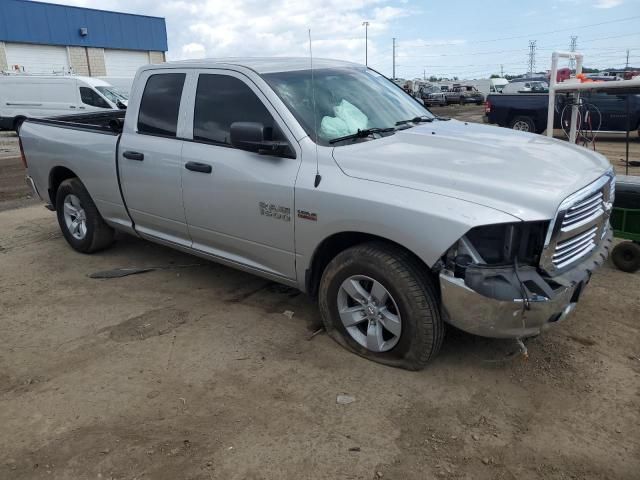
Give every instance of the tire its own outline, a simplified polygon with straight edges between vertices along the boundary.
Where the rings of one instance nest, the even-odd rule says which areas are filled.
[[[105,223],[84,185],[78,178],[70,178],[61,183],[56,193],[56,209],[59,226],[65,238],[71,247],[80,253],[92,253],[110,246],[114,239],[114,230]],[[79,217],[81,221],[77,222]]]
[[[319,305],[324,326],[330,336],[347,349],[367,359],[387,365],[412,370],[421,370],[438,353],[444,337],[444,324],[440,314],[438,297],[428,274],[410,253],[398,247],[379,242],[372,242],[354,246],[338,254],[328,265],[322,275],[319,291]],[[372,283],[377,282],[387,294],[387,300],[372,308],[380,311],[372,314],[370,301],[361,307],[346,291],[345,286],[353,285],[353,279],[367,292],[372,291]],[[349,308],[353,310],[346,315],[355,323],[347,327],[340,316],[339,308]],[[369,336],[370,329],[383,331],[375,348],[368,348],[370,337],[374,345],[376,335]],[[388,321],[395,316],[397,322]],[[391,326],[390,330],[381,327]],[[381,298],[377,293],[374,298]]]
[[[463,106],[465,105],[465,99],[464,97],[460,97],[459,102],[460,105]]]
[[[634,273],[640,269],[640,245],[637,243],[629,241],[625,241],[616,245],[611,254],[614,265],[619,269],[625,272]]]
[[[518,131],[522,131],[532,133],[536,133],[536,126],[534,121],[531,117],[527,116],[515,116],[511,121],[508,126],[513,129]]]

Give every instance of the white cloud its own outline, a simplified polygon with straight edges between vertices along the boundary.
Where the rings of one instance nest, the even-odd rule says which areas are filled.
[[[369,58],[380,57],[380,51],[390,58],[390,30],[393,22],[412,13],[411,6],[389,0],[274,0],[267,3],[262,0],[166,0],[162,2],[155,0],[103,0],[99,7],[103,9],[155,15],[166,18],[169,46],[168,58],[172,60],[192,58],[242,56],[303,56],[308,54],[308,29],[311,29],[314,46],[314,55],[363,62],[364,58],[364,33],[363,21],[369,21]],[[68,4],[95,7],[95,0],[61,0]]]
[[[204,46],[199,43],[194,42],[182,46],[181,50],[184,57],[193,59],[204,58],[206,55],[206,50]]]
[[[621,5],[623,2],[623,0],[599,0],[593,5],[597,8],[606,9],[615,7]]]

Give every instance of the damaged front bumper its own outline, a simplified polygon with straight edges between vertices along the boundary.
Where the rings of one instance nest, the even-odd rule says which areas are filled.
[[[466,279],[457,277],[450,270],[443,270],[440,274],[440,282],[443,314],[446,321],[459,329],[477,335],[495,338],[523,338],[537,335],[554,324],[566,318],[574,309],[594,270],[601,266],[607,258],[612,244],[612,231],[610,229],[599,245],[588,258],[563,274],[550,278],[542,276],[532,267],[515,272],[512,267],[495,268],[489,267],[478,267],[466,274]]]

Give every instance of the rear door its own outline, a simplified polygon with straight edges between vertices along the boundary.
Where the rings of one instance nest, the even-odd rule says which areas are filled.
[[[154,69],[143,72],[136,81],[144,86],[140,101],[133,102],[139,106],[136,116],[128,116],[118,149],[118,161],[123,194],[136,229],[140,234],[184,246],[190,246],[191,241],[186,224],[182,195],[181,175],[184,164],[182,157],[183,140],[178,138],[184,115],[185,96],[188,71],[175,69],[159,70]]]
[[[234,148],[230,142],[230,125],[235,122],[258,122],[273,129],[274,140],[287,140],[294,150],[299,146],[274,108],[255,84],[242,74],[226,70],[202,70],[195,85],[195,104],[189,124],[193,128],[185,133],[193,141],[185,142],[183,153],[185,166],[182,170],[182,177],[185,212],[194,248],[239,264],[277,276],[295,279],[294,228],[294,185],[300,163],[300,151],[296,152],[296,159],[263,155]],[[190,165],[203,167],[191,170]]]

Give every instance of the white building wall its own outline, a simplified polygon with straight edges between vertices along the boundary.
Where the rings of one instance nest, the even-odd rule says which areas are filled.
[[[104,54],[106,69],[106,75],[110,76],[125,77],[132,77],[136,72],[139,67],[149,64],[151,60],[148,51],[133,51],[123,50],[105,49]]]
[[[13,70],[16,64],[27,73],[38,74],[49,74],[67,71],[69,67],[69,61],[66,46],[37,45],[16,43],[9,43],[5,43],[6,61],[9,69]]]
[[[151,63],[161,63],[165,61],[164,52],[123,50],[73,46],[61,46],[26,44],[0,42],[0,70],[14,70],[14,65],[18,65],[25,73],[36,74],[50,74],[71,71],[78,75],[91,76],[132,77],[139,67]]]

